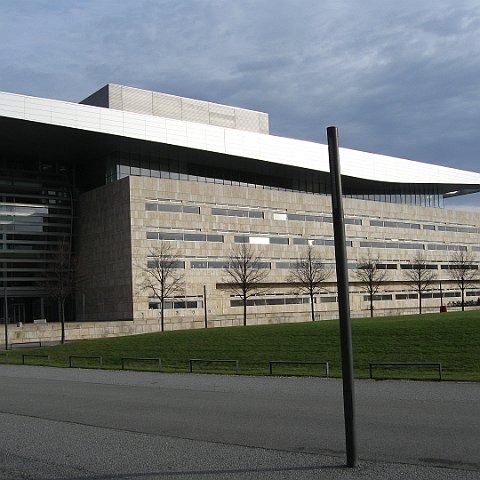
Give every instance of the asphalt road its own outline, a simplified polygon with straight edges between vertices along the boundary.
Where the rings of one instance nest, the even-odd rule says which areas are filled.
[[[121,372],[0,365],[0,479],[125,479],[188,478],[411,478],[480,478],[480,383],[356,381],[358,444],[360,467],[354,471],[344,468],[344,438],[341,382],[333,379],[249,377]]]

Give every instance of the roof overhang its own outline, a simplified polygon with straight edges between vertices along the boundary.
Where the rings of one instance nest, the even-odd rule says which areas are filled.
[[[328,147],[322,144],[220,127],[86,105],[0,92],[0,138],[3,144],[9,143],[23,149],[43,147],[80,158],[94,152],[97,156],[129,144],[143,142],[189,148],[232,157],[241,157],[257,161],[329,173]],[[440,191],[449,196],[480,192],[480,173],[466,171],[404,159],[341,148],[340,152],[342,175],[366,182],[385,182],[399,184],[419,184],[438,185]]]

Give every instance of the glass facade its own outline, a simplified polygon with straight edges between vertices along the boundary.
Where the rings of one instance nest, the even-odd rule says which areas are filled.
[[[164,145],[164,153],[146,154],[123,152],[116,152],[109,155],[106,161],[106,184],[128,176],[140,176],[248,187],[286,191],[295,191],[326,195],[330,194],[330,179],[328,173],[277,165],[275,169],[280,175],[272,175],[271,165],[267,164],[259,166],[258,161],[254,166],[252,160],[235,157],[229,158],[235,167],[225,169],[226,157],[211,153]],[[344,177],[343,182],[344,197],[364,200],[431,207],[444,207],[443,196],[437,186],[426,184],[390,184],[383,182],[375,182]]]
[[[0,169],[2,173],[0,180],[0,261],[1,315],[3,323],[5,288],[7,293],[8,309],[8,319],[10,323],[31,322],[35,319],[49,318],[58,319],[56,302],[51,294],[52,273],[58,260],[59,245],[67,244],[71,250],[73,223],[73,202],[74,192],[70,165],[63,162],[32,159],[13,158],[3,155],[0,159]]]

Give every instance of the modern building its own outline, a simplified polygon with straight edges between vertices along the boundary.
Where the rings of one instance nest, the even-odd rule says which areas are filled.
[[[58,258],[59,246],[68,244],[74,253],[75,291],[67,311],[71,338],[159,330],[159,301],[141,288],[145,268],[154,262],[154,250],[161,244],[171,244],[178,254],[176,266],[183,275],[185,291],[166,300],[165,329],[203,328],[206,315],[209,326],[238,325],[243,317],[241,303],[228,287],[224,269],[234,246],[248,242],[268,272],[268,289],[261,289],[249,301],[248,320],[250,324],[309,320],[309,297],[297,294],[288,279],[290,270],[309,244],[315,246],[327,267],[334,269],[334,256],[328,154],[326,145],[269,135],[268,114],[123,86],[109,84],[78,104],[0,92],[0,286],[8,301],[9,322],[22,324],[17,333],[35,320],[46,319],[49,324],[58,320],[57,307],[49,287]],[[445,197],[480,192],[480,174],[461,170],[341,148],[341,155],[348,258],[352,273],[359,260],[370,255],[390,274],[374,300],[378,314],[416,312],[419,297],[405,281],[405,270],[411,268],[411,260],[420,251],[438,279],[423,293],[425,310],[438,310],[441,294],[445,302],[459,300],[460,290],[447,274],[453,252],[463,251],[480,256],[480,214],[443,209]],[[325,292],[315,298],[318,320],[336,316],[336,286],[332,275]],[[368,298],[352,274],[351,304],[354,316],[369,316]],[[469,287],[466,298],[477,299],[480,287]]]

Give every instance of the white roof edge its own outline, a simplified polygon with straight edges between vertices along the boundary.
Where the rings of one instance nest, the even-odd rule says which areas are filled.
[[[220,127],[86,105],[58,100],[47,99],[12,93],[0,92],[0,117],[14,118],[35,122],[162,143],[249,158],[269,162],[325,172],[329,172],[328,149],[326,145],[313,142]],[[458,184],[475,187],[480,186],[480,173],[468,171],[389,156],[359,151],[341,147],[340,152],[342,174],[351,177],[383,182],[441,184]]]

